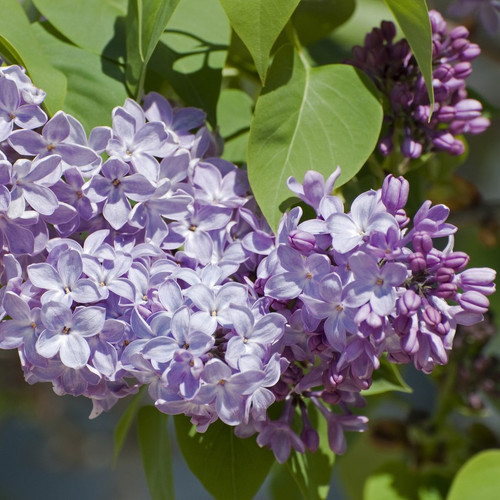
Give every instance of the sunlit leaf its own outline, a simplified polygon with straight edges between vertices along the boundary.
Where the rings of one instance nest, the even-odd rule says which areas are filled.
[[[80,120],[88,133],[94,126],[111,125],[111,112],[114,107],[123,104],[128,95],[125,85],[123,69],[118,63],[101,57],[85,50],[63,42],[44,29],[40,24],[36,23],[30,26],[39,43],[46,49],[52,64],[67,76],[67,93],[65,101],[61,109]]]
[[[281,215],[280,210],[292,195],[286,185],[287,178],[292,175],[301,183],[306,170],[318,170],[327,178],[339,164],[343,172],[336,186],[346,182],[358,172],[375,147],[382,122],[382,109],[375,87],[364,74],[351,66],[339,64],[313,68],[290,46],[284,46],[276,55],[268,77],[268,82],[257,102],[251,128],[248,152],[248,167],[249,179],[258,204],[272,228],[276,229]]]
[[[244,43],[253,57],[257,71],[263,83],[265,83],[270,53],[274,43],[290,18],[300,0],[281,0],[277,1],[261,0],[220,0],[231,22],[232,27]]]
[[[57,30],[76,45],[98,55],[102,55],[113,60],[124,62],[125,54],[125,39],[124,22],[127,10],[127,0],[33,0],[38,9],[50,22]]]
[[[221,86],[222,76],[222,71],[226,58],[230,37],[230,29],[229,22],[218,0],[204,0],[203,16],[200,12],[199,0],[182,0],[172,17],[165,32],[162,36],[148,67],[148,72],[157,74],[172,87],[177,95],[188,105],[204,109],[210,122],[215,126],[216,120],[216,108]],[[158,87],[153,90],[162,91]]]
[[[180,0],[129,0],[126,23],[126,42],[127,64],[126,77],[129,90],[136,98],[142,97],[143,88],[147,65],[169,20]]]
[[[1,5],[0,24],[0,52],[13,64],[18,64],[24,67],[36,86],[44,90],[47,94],[44,105],[50,115],[55,114],[63,105],[66,94],[66,77],[51,64],[44,47],[39,44],[30,29],[30,24],[27,17],[18,0],[3,0]]]

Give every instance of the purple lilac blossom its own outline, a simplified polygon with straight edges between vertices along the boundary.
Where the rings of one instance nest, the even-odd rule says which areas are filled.
[[[397,147],[405,158],[415,159],[429,152],[444,151],[452,155],[461,155],[464,151],[464,145],[457,136],[464,134],[480,134],[491,124],[482,114],[482,106],[480,102],[467,96],[465,80],[472,72],[471,61],[480,54],[479,46],[468,40],[469,32],[464,26],[458,26],[449,31],[446,23],[440,13],[431,9],[429,15],[432,29],[433,51],[432,59],[433,69],[433,86],[435,102],[431,118],[431,110],[425,82],[406,39],[395,41],[396,29],[392,22],[383,21],[380,28],[375,28],[366,36],[364,46],[355,46],[349,63],[365,71],[388,100],[384,115],[384,126],[379,144],[379,151],[385,157]],[[464,0],[460,3],[491,4],[488,0],[481,2],[470,0]],[[490,23],[497,17],[489,15]],[[487,7],[494,12],[493,4]]]
[[[450,210],[426,201],[411,220],[405,211],[410,184],[404,179],[387,176],[381,189],[364,192],[347,208],[339,197],[331,194],[341,169],[337,168],[327,179],[310,169],[301,184],[295,177],[288,180],[288,187],[318,214],[315,219],[301,220],[304,212],[298,207],[283,215],[277,234],[273,234],[252,197],[245,170],[216,157],[215,140],[205,125],[202,110],[175,108],[159,94],[146,95],[143,107],[131,100],[113,111],[113,128],[97,127],[88,138],[78,120],[62,112],[31,131],[24,122],[6,119],[7,142],[0,143],[0,349],[17,349],[27,382],[50,382],[56,394],[82,395],[92,400],[91,419],[145,384],[157,410],[171,414],[186,414],[201,433],[217,418],[234,427],[238,437],[257,433],[257,444],[271,448],[279,462],[285,462],[293,449],[301,453],[319,448],[312,412],[327,421],[329,446],[337,453],[345,452],[345,431],[363,431],[368,419],[352,412],[364,403],[361,391],[369,388],[382,356],[395,363],[411,363],[428,374],[436,365],[446,363],[457,325],[479,323],[490,305],[487,297],[494,292],[495,271],[488,268],[467,269],[468,255],[452,250],[455,227],[446,222]],[[6,107],[41,104],[44,96],[19,67],[1,67],[0,81],[7,90],[2,102]],[[480,118],[478,104],[463,98],[452,111],[466,124]],[[433,242],[444,237],[449,242],[443,250]],[[274,402],[281,402],[281,414],[274,415]],[[291,426],[300,414],[301,430]],[[102,164],[103,151],[111,156]]]

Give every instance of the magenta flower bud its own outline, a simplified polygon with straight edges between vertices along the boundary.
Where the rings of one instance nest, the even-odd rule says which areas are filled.
[[[481,51],[479,45],[472,43],[463,51],[460,55],[460,60],[463,61],[470,61],[476,58],[480,55]]]
[[[456,273],[464,269],[470,261],[470,258],[465,252],[455,251],[445,257],[444,263],[447,267],[452,268]]]
[[[445,35],[447,30],[447,25],[442,15],[438,11],[432,10],[429,11],[429,15],[432,31],[433,33]]]
[[[452,42],[451,46],[454,51],[458,53],[462,53],[465,50],[470,46],[470,42],[467,39],[463,38],[457,38]]]
[[[438,80],[444,83],[451,79],[455,74],[454,68],[449,64],[444,63],[446,64],[442,64],[436,68],[433,72],[433,78]]]
[[[412,241],[413,246],[416,252],[419,252],[425,255],[431,251],[433,247],[433,243],[432,239],[429,234],[421,232],[414,234]]]
[[[484,117],[478,117],[468,122],[465,128],[468,133],[475,135],[479,134],[486,130],[490,125],[490,120]]]
[[[455,117],[455,108],[452,106],[444,105],[439,108],[438,114],[437,112],[440,121],[443,122],[448,123],[452,121]]]
[[[472,72],[472,67],[470,62],[466,61],[462,62],[460,62],[456,64],[453,68],[454,77],[458,79],[466,79]]]
[[[461,306],[467,311],[482,314],[486,313],[489,307],[489,300],[482,294],[474,290],[470,290],[458,296],[458,301]]]
[[[419,105],[415,111],[414,116],[416,120],[420,122],[427,123],[429,119],[430,115],[430,106],[426,105]]]
[[[413,291],[414,290],[409,289],[401,296],[398,302],[399,311],[403,314],[410,315],[417,311],[420,308],[422,301],[421,297]]]
[[[482,106],[480,102],[474,99],[466,99],[459,102],[455,105],[455,115],[456,119],[461,120],[470,120],[480,116],[482,112]]]
[[[496,272],[492,269],[488,268],[473,268],[462,272],[458,277],[459,286],[465,291],[476,291],[485,295],[491,295],[495,290],[495,285],[494,280],[496,276]]]
[[[387,208],[389,213],[393,214],[398,210],[404,207],[407,203],[409,192],[409,184],[407,180],[401,176],[396,179],[391,173],[383,181],[381,197],[382,201]]]
[[[460,140],[456,139],[451,133],[447,132],[434,137],[432,141],[436,149],[446,151],[450,154],[455,155],[461,155],[464,151],[464,147]]]
[[[440,283],[448,283],[452,281],[455,275],[455,273],[453,269],[445,267],[441,267],[437,270],[436,274],[436,278],[439,284]]]
[[[426,253],[425,257],[427,268],[428,269],[432,271],[432,270],[436,269],[436,266],[440,266],[441,262],[441,257],[431,252],[427,254]]]
[[[426,269],[427,266],[425,258],[423,254],[419,252],[415,252],[409,256],[409,264],[411,271],[415,274]]]
[[[449,35],[451,39],[456,40],[454,39],[464,38],[468,38],[469,34],[469,30],[466,27],[462,26],[457,26],[450,31]]]
[[[296,229],[291,231],[288,237],[291,247],[305,254],[306,254],[312,251],[315,245],[315,236],[310,233]]]
[[[393,214],[400,228],[405,228],[403,227],[407,226],[410,221],[410,219],[407,215],[404,209],[398,209],[395,214]]]
[[[455,295],[457,292],[457,285],[454,283],[443,283],[439,284],[435,291],[435,295],[443,299],[452,299]]]
[[[422,145],[408,136],[403,139],[401,146],[401,152],[405,157],[415,159],[420,157],[422,153]]]
[[[422,318],[425,322],[426,323],[431,326],[434,326],[441,322],[441,315],[439,311],[435,308],[429,305],[423,309],[422,314]]]

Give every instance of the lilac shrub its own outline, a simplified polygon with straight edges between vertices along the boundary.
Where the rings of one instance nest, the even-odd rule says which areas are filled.
[[[396,146],[404,157],[415,159],[428,152],[444,151],[452,155],[461,155],[464,151],[464,145],[458,136],[465,134],[479,134],[488,128],[490,122],[482,113],[481,102],[468,97],[465,80],[472,72],[471,62],[480,54],[480,47],[468,40],[469,32],[464,26],[457,26],[449,31],[446,22],[439,12],[430,10],[429,14],[432,31],[433,50],[432,59],[432,83],[436,104],[431,109],[425,82],[406,39],[395,41],[396,27],[391,21],[383,21],[380,28],[375,28],[366,36],[364,45],[354,47],[351,63],[366,72],[374,82],[385,98],[384,133],[379,143],[379,151],[384,156],[389,155]]]
[[[302,183],[291,177],[287,185],[317,216],[305,221],[298,206],[284,214],[275,235],[258,211],[244,171],[217,156],[217,142],[205,125],[201,110],[173,108],[160,94],[146,95],[143,108],[131,100],[113,111],[112,128],[98,127],[87,137],[77,119],[61,111],[48,121],[40,109],[43,93],[31,85],[21,67],[1,67],[2,105],[9,113],[31,118],[16,119],[2,113],[0,164],[0,249],[2,253],[0,273],[0,348],[17,349],[27,383],[50,382],[57,394],[82,395],[93,400],[92,418],[144,385],[159,411],[169,414],[186,414],[201,433],[217,419],[235,428],[238,436],[257,434],[257,444],[270,447],[280,463],[287,460],[293,448],[301,453],[318,449],[318,433],[311,424],[312,407],[327,423],[330,448],[337,453],[345,452],[344,431],[364,431],[368,419],[352,411],[365,403],[361,392],[369,387],[383,357],[394,363],[412,363],[425,373],[447,362],[457,325],[471,325],[480,322],[489,305],[487,296],[494,292],[495,271],[487,268],[467,269],[468,255],[453,249],[454,226],[446,222],[449,209],[426,201],[411,220],[404,210],[410,188],[406,179],[387,176],[381,189],[361,193],[347,209],[340,197],[331,194],[340,172],[339,168],[325,181],[318,172],[308,171]]]

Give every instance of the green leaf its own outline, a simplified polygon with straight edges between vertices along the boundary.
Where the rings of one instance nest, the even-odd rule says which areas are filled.
[[[129,0],[126,24],[127,35],[126,39],[127,59],[127,66],[126,75],[129,92],[139,100],[142,95],[147,65],[169,20],[180,0]]]
[[[281,0],[277,1],[261,0],[220,0],[235,31],[247,47],[253,58],[258,73],[263,84],[265,83],[270,53],[273,45],[299,3],[300,0]]]
[[[128,96],[124,80],[123,68],[119,64],[72,45],[66,43],[50,33],[39,23],[34,23],[30,27],[38,43],[46,49],[51,63],[67,77],[67,93],[65,101],[61,109],[77,118],[88,132],[95,126],[111,125],[111,112],[113,107],[122,105]]]
[[[425,81],[431,104],[433,110],[434,98],[432,83],[432,32],[428,12],[427,5],[425,0],[384,0],[393,14],[408,41],[414,55],[416,59]]]
[[[371,387],[368,389],[361,392],[365,396],[370,396],[391,391],[396,391],[409,393],[413,392],[412,388],[404,381],[397,366],[395,364],[391,363],[384,358],[380,359],[380,367],[373,374],[373,381]]]
[[[488,450],[480,453],[474,456],[464,464],[455,477],[446,500],[466,500],[470,499],[491,500],[498,500],[500,489],[500,450]]]
[[[236,163],[242,163],[246,162],[246,152],[253,106],[253,100],[244,92],[237,89],[226,89],[221,92],[217,107],[217,121],[220,135],[224,140],[224,147],[223,158]]]
[[[195,427],[191,425],[188,419],[182,415],[174,417],[177,439],[182,453],[190,469],[206,488],[216,499],[227,500],[248,500],[252,499],[265,479],[274,461],[274,457],[271,451],[266,448],[261,448],[257,445],[254,437],[243,439],[237,438],[234,434],[234,429],[220,421],[213,422],[205,433],[197,433]]]
[[[0,51],[11,63],[20,65],[25,67],[28,74],[36,86],[44,90],[47,94],[44,105],[50,115],[54,114],[62,107],[66,94],[66,77],[51,65],[44,47],[39,44],[30,29],[30,24],[27,17],[18,0],[3,0],[1,5],[0,26]]]
[[[281,469],[279,472],[278,481],[275,480],[272,486],[275,498],[289,498],[287,495],[281,494],[281,488],[286,488],[288,483],[288,489],[295,489],[296,493],[291,498],[302,498],[305,500],[319,500],[326,499],[328,495],[330,482],[335,456],[329,447],[326,420],[321,416],[313,405],[308,405],[308,412],[311,419],[312,427],[318,431],[320,438],[320,445],[318,449],[315,453],[307,452],[302,454],[292,450],[290,458],[285,464],[277,466],[277,469]]]
[[[321,39],[346,22],[354,12],[355,8],[355,4],[354,0],[324,0],[320,2],[316,0],[302,0],[299,4],[292,16],[292,22],[302,44],[308,45]]]
[[[419,474],[409,469],[405,463],[401,462],[391,462],[385,464],[367,479],[364,490],[363,500],[443,500],[447,485],[445,478],[437,474],[429,473]],[[465,499],[474,497],[460,497]]]
[[[113,460],[115,463],[120,454],[129,431],[137,412],[144,393],[144,385],[135,396],[131,400],[126,410],[122,415],[115,428],[114,433],[114,456]]]
[[[268,83],[258,99],[251,127],[248,151],[248,173],[251,186],[261,210],[272,228],[276,230],[281,215],[280,210],[292,195],[286,185],[287,178],[292,175],[301,183],[306,170],[317,170],[327,178],[339,164],[343,171],[336,187],[346,182],[356,174],[372,152],[377,142],[382,121],[382,109],[376,89],[364,74],[351,66],[339,64],[311,68],[301,55],[294,51],[291,46],[284,46],[276,55],[268,77]]]
[[[153,406],[143,406],[138,413],[138,435],[144,469],[151,497],[152,500],[167,500],[175,498],[170,439],[168,434],[167,423],[168,416],[162,413]]]
[[[177,95],[183,100],[185,104],[202,108],[207,114],[208,119],[213,126],[216,122],[216,108],[222,80],[222,69],[225,62],[231,34],[229,22],[218,0],[204,0],[203,15],[200,15],[200,5],[199,0],[183,0],[171,18],[166,31],[162,36],[148,68],[148,74],[156,73],[172,87]],[[147,88],[161,92],[161,88]]]
[[[113,60],[123,62],[125,61],[125,37],[124,22],[127,11],[127,0],[33,0],[38,9],[60,33],[76,45],[95,54],[105,56]]]

